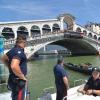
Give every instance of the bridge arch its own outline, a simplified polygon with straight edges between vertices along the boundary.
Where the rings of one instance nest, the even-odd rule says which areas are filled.
[[[43,25],[42,30],[43,34],[45,35],[51,33],[51,29],[49,25],[48,24],[44,24],[46,25]]]
[[[93,37],[91,32],[90,34],[89,32],[88,37],[92,38]]]
[[[19,28],[18,26],[17,33],[17,37],[19,34],[26,35],[24,36],[28,37],[28,29],[24,26],[20,26]]]
[[[99,42],[100,41],[100,37],[98,37]]]
[[[87,31],[85,30],[83,30],[84,35],[87,35]]]
[[[76,32],[81,32],[81,28],[77,27]]]
[[[59,32],[60,30],[60,26],[59,25],[55,23],[54,25],[53,23],[52,29],[53,33]]]
[[[13,28],[5,27],[4,27],[2,31],[2,35],[3,35],[5,39],[10,39],[15,37],[14,33],[12,29]]]
[[[94,34],[94,39],[97,40],[97,36],[95,35]]]
[[[35,25],[32,26],[30,32],[31,30],[31,36],[34,37],[40,35],[41,35],[40,29],[39,26]]]
[[[95,47],[94,47],[89,43],[83,40],[70,39],[66,39],[64,40],[56,41],[51,44],[54,44],[59,45],[64,47],[71,51],[73,55],[84,55],[91,54],[89,55],[94,54],[98,54],[98,52]]]
[[[69,30],[73,30],[73,28],[75,17],[68,13],[63,13],[65,14],[60,14],[58,17],[59,20],[63,20],[63,21],[67,26],[68,31]]]
[[[97,48],[94,47],[96,46],[90,45],[92,44],[87,41],[82,40],[84,39],[63,39],[51,41],[47,41],[48,40],[52,38],[46,39],[47,40],[45,41],[41,41],[41,44],[36,45],[38,46],[32,47],[34,48],[32,52],[31,50],[28,56],[29,59],[32,55],[43,47],[47,45],[51,44],[55,45],[53,44],[58,45],[59,45],[66,48],[71,51],[73,55],[89,55],[90,54],[91,55],[96,54],[94,55],[98,54],[98,52]]]

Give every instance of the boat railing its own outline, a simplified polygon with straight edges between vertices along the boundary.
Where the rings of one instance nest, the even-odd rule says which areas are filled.
[[[47,87],[49,88],[44,88],[42,94],[43,95],[39,98],[37,99],[40,100],[52,100],[52,98],[51,94],[55,93],[55,88],[53,87]]]
[[[80,85],[86,83],[87,80],[81,79],[77,79],[79,80],[75,80],[74,83],[74,87],[78,85]]]
[[[62,99],[65,100],[67,99],[67,96],[66,96]]]
[[[1,74],[0,77],[0,85],[6,84],[8,79],[9,74]],[[2,81],[3,79],[3,83]]]
[[[55,88],[53,87],[47,87],[49,88],[44,88],[43,91],[44,93],[53,92],[54,92]]]

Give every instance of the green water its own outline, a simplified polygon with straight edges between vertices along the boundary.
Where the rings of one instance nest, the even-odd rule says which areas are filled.
[[[32,61],[28,62],[28,74],[29,88],[31,93],[30,95],[31,99],[29,100],[37,100],[36,98],[40,97],[40,95],[41,95],[44,88],[47,88],[52,86],[55,87],[54,81],[53,68],[56,63],[57,59],[56,57],[49,57],[51,58],[46,58],[39,60]],[[98,56],[79,56],[75,57],[64,57],[65,62],[71,62],[75,64],[85,63],[88,62],[92,64],[94,66],[98,66],[99,68],[100,64],[100,57]],[[70,86],[72,86],[74,81],[74,80],[81,79],[85,79],[89,77],[89,76],[76,72],[66,69],[66,70],[69,74],[70,78]]]

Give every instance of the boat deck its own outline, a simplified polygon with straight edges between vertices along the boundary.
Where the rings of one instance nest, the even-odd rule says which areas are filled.
[[[95,96],[97,97],[94,96],[89,95],[91,96],[88,95],[84,95],[78,92],[77,93],[77,88],[78,90],[80,86],[76,86],[78,87],[70,88],[68,91],[68,93],[67,100],[100,100],[100,96]],[[1,93],[0,96],[0,100],[11,100],[11,92],[6,92],[8,93]],[[43,98],[45,99],[41,98],[43,99],[39,98],[37,99],[40,100],[56,100],[56,93],[55,93],[51,95],[51,99],[49,99]]]
[[[8,93],[1,93],[0,96],[0,100],[11,100],[11,92],[6,92]]]
[[[90,95],[84,95],[76,91],[81,87],[79,86],[76,87],[72,88],[68,90],[68,93],[67,100],[100,100],[100,96],[95,96],[97,97]],[[56,100],[56,93],[55,93],[50,96],[52,96],[52,100]]]

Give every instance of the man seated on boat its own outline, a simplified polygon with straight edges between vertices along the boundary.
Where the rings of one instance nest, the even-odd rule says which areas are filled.
[[[82,63],[84,64],[80,64],[79,66],[84,69],[88,69],[89,65],[90,66],[92,65],[89,63]]]
[[[92,75],[90,77],[84,87],[80,92],[84,94],[96,96],[100,96],[100,69],[93,69]]]

